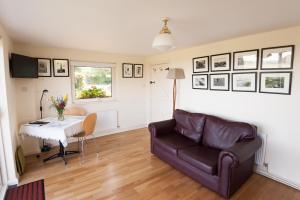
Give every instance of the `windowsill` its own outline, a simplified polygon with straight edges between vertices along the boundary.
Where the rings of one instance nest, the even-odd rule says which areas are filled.
[[[116,102],[118,101],[114,98],[112,97],[109,97],[105,98],[100,98],[84,99],[78,99],[74,100],[73,98],[73,103],[76,104],[80,104],[95,103],[101,103],[99,102],[104,103],[112,102]]]

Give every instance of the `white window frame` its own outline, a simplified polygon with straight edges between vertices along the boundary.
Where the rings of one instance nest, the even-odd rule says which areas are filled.
[[[70,61],[71,73],[71,87],[72,99],[73,103],[79,103],[100,102],[114,101],[116,97],[116,63],[110,63],[96,62],[76,61]],[[111,82],[112,88],[112,96],[110,97],[101,98],[81,99],[76,99],[75,92],[75,66],[79,66],[77,65],[82,66],[90,67],[105,68],[111,68],[112,70],[112,84]]]

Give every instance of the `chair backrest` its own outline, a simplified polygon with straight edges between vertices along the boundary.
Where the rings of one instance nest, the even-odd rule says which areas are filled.
[[[95,129],[97,117],[97,114],[96,113],[93,113],[89,114],[86,116],[84,121],[83,122],[83,128],[85,135],[86,136],[87,136],[93,133]]]
[[[87,113],[85,109],[81,107],[77,107],[73,106],[75,107],[66,108],[65,112],[63,113],[66,115],[81,116],[85,116]]]

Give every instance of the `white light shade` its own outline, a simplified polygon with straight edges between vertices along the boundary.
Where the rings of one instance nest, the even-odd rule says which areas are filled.
[[[166,51],[170,49],[174,48],[174,43],[172,35],[169,33],[161,33],[157,35],[154,40],[152,44],[152,47],[157,49],[161,51]]]
[[[184,79],[185,77],[184,70],[181,68],[170,68],[168,73],[167,75],[167,79]]]

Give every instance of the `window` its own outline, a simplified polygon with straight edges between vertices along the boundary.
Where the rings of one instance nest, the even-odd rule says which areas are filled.
[[[73,66],[73,96],[74,100],[96,100],[100,98],[112,98],[113,88],[112,89],[113,75],[113,64],[94,63],[76,62],[72,62],[71,66]]]

